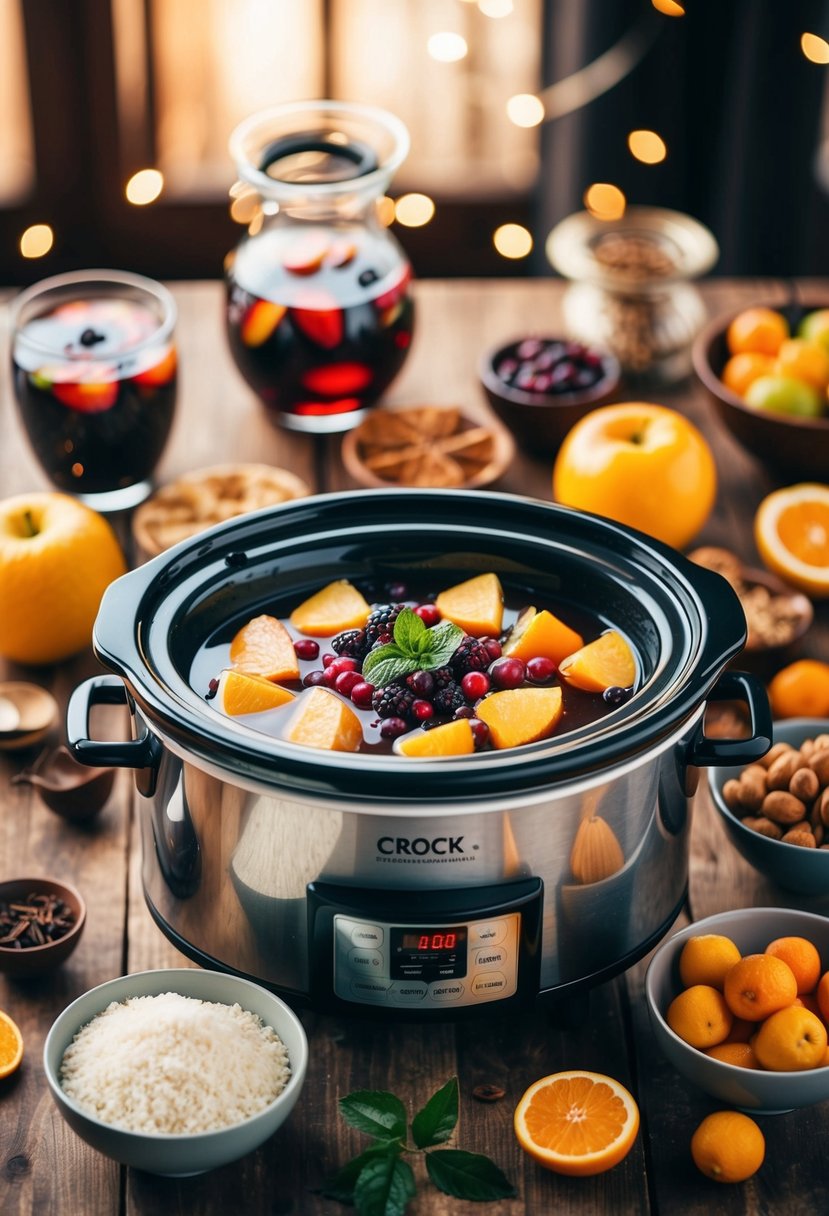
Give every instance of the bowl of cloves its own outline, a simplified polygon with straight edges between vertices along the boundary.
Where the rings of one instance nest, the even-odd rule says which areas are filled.
[[[86,905],[80,893],[69,884],[46,877],[24,877],[0,882],[0,972],[18,978],[26,978],[42,974],[53,969],[65,961],[77,946],[85,923]]]

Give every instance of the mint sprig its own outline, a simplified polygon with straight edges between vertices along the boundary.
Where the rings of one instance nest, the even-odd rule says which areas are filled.
[[[357,1091],[339,1100],[340,1113],[347,1123],[373,1137],[372,1144],[323,1183],[323,1193],[328,1197],[356,1207],[358,1216],[403,1216],[416,1191],[415,1176],[403,1153],[418,1153],[424,1155],[429,1178],[444,1194],[473,1201],[493,1201],[515,1196],[515,1189],[497,1165],[487,1156],[451,1148],[434,1148],[449,1140],[457,1124],[459,1112],[458,1080],[454,1077],[432,1096],[411,1122],[412,1146],[408,1145],[405,1106],[395,1095],[380,1091]]]
[[[463,630],[448,620],[444,620],[429,629],[413,609],[404,608],[396,618],[393,631],[393,641],[370,651],[364,660],[362,670],[363,677],[377,688],[419,670],[434,670],[444,665],[454,652],[464,635]]]

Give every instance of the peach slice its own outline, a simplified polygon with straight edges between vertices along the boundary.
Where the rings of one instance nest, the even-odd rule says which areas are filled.
[[[240,336],[244,345],[253,348],[263,345],[271,336],[285,315],[287,310],[285,306],[265,300],[256,300],[245,315],[240,327]]]
[[[445,757],[470,754],[474,751],[474,737],[468,719],[457,719],[428,731],[416,731],[399,742],[398,749],[402,755],[417,757]]]
[[[473,637],[496,636],[501,632],[503,610],[503,591],[498,577],[493,573],[485,573],[456,585],[440,593],[435,602],[442,616],[456,624]]]
[[[229,655],[233,668],[244,673],[257,675],[271,681],[298,679],[300,674],[298,661],[291,636],[287,630],[277,618],[264,614],[252,619],[237,632],[231,642]]]
[[[283,687],[261,676],[227,668],[220,676],[218,694],[219,704],[226,714],[233,716],[248,714],[277,708],[294,700],[294,694]]]
[[[346,629],[363,627],[370,613],[370,606],[356,588],[344,578],[329,584],[299,605],[291,614],[290,619],[292,625],[301,632],[313,636],[329,636]]]
[[[477,717],[488,725],[493,748],[500,749],[514,747],[538,741],[552,734],[562,714],[562,695],[560,687],[546,688],[523,688],[504,690],[488,695],[476,707]]]
[[[303,695],[286,735],[289,741],[312,747],[338,751],[354,752],[358,749],[363,738],[361,721],[345,701],[334,693],[319,687],[315,687]]]
[[[558,664],[564,658],[584,645],[583,637],[546,609],[538,611],[532,606],[524,610],[516,621],[502,649],[503,655],[520,659],[525,662],[535,657],[547,658]]]
[[[559,675],[573,686],[589,692],[602,692],[610,687],[630,687],[634,682],[636,671],[634,655],[626,640],[615,630],[610,630],[563,659],[559,664]]]

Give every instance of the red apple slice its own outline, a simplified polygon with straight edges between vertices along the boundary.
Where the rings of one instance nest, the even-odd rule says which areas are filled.
[[[320,268],[330,248],[330,239],[322,233],[316,232],[309,232],[301,235],[292,242],[283,259],[283,266],[290,273],[301,276],[306,276],[316,273]]]
[[[290,316],[295,326],[314,343],[326,349],[334,349],[342,342],[344,333],[344,322],[343,311],[329,292],[308,290],[303,292],[299,298],[297,306],[290,309]]]
[[[132,377],[134,382],[143,385],[154,387],[169,383],[175,375],[177,370],[177,357],[175,348],[171,347],[165,356],[152,366]]]

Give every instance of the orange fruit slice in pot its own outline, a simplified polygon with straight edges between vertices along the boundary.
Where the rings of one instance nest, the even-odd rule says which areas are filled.
[[[496,636],[501,632],[503,613],[503,591],[498,577],[493,573],[484,573],[441,592],[436,598],[435,602],[442,616],[456,624],[473,637]]]
[[[361,721],[345,701],[334,693],[316,686],[302,696],[286,736],[289,741],[327,750],[351,752],[357,751],[363,738]]]
[[[474,751],[474,737],[468,719],[459,719],[434,728],[429,731],[416,731],[400,740],[398,750],[403,755],[411,757],[437,757],[470,754]]]
[[[227,715],[236,716],[278,708],[294,700],[294,694],[270,680],[258,675],[228,669],[222,673],[219,681],[218,698],[220,706]]]
[[[291,613],[290,623],[301,632],[313,636],[331,636],[346,629],[363,627],[370,613],[370,607],[360,592],[347,580],[342,579],[329,584],[304,601]]]
[[[588,1071],[572,1070],[547,1076],[531,1085],[519,1101],[514,1114],[514,1130],[522,1149],[544,1167],[558,1173],[576,1176],[589,1176],[608,1170],[623,1160],[634,1144],[640,1123],[638,1106],[629,1091],[612,1077]]]
[[[610,630],[565,658],[559,664],[559,675],[575,687],[591,692],[602,692],[611,687],[629,688],[635,681],[636,665],[632,650],[624,638],[616,630]]]
[[[773,492],[763,499],[756,512],[754,523],[755,542],[764,564],[792,586],[814,597],[829,597],[829,485],[818,483],[799,483]]]
[[[4,1078],[12,1074],[20,1065],[23,1055],[23,1040],[21,1032],[11,1017],[4,1012],[0,1010],[0,1078]]]
[[[546,609],[539,611],[530,606],[517,619],[502,649],[502,655],[509,657],[514,657],[526,662],[535,657],[546,657],[557,664],[584,644],[582,636]]]
[[[475,710],[476,716],[488,726],[492,745],[496,749],[510,748],[538,741],[547,737],[552,733],[561,717],[563,707],[561,689],[557,687],[545,688],[522,688],[493,692],[479,702]]]
[[[252,619],[237,632],[231,642],[229,655],[232,665],[237,671],[260,676],[273,681],[299,678],[299,666],[292,638],[284,626],[277,618],[264,614]]]

